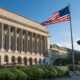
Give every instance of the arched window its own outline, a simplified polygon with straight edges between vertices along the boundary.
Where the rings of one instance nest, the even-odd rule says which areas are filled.
[[[34,59],[35,64],[37,64],[37,58]]]
[[[40,65],[42,60],[40,59],[39,59],[39,63]]]
[[[32,65],[32,58],[29,58],[29,64]]]
[[[28,58],[24,57],[24,64],[27,65],[27,59]]]
[[[15,63],[15,56],[12,56],[11,59],[11,61],[14,65]]]
[[[22,62],[22,60],[20,56],[18,58],[18,64],[21,64]]]
[[[43,59],[43,63],[45,64],[45,59]]]
[[[4,63],[5,61],[7,65],[9,63],[9,59],[7,55],[5,55],[4,58]]]

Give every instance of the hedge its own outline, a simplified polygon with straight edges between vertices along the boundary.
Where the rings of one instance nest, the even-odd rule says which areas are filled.
[[[34,80],[47,79],[52,79],[56,77],[60,77],[65,76],[66,72],[62,70],[55,67],[51,67],[51,68],[45,66],[41,66],[35,65],[33,66],[19,67],[12,67],[4,68],[0,68],[0,80]]]

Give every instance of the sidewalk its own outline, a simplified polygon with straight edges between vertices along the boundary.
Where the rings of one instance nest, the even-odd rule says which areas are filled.
[[[67,77],[59,78],[53,79],[56,80],[80,80],[80,74],[71,72],[71,77]]]
[[[59,78],[53,79],[56,80],[80,80],[80,76],[71,76],[73,77],[69,77]]]

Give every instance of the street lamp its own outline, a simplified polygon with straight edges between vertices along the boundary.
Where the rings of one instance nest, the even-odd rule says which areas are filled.
[[[78,39],[77,44],[80,45],[80,40],[79,41]]]

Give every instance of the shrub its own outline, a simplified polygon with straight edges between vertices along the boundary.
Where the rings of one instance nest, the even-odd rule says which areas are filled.
[[[1,68],[0,71],[0,80],[34,80],[47,79],[51,79],[57,77],[57,76],[60,77],[67,75],[68,75],[68,73],[62,70],[55,67],[49,67],[51,68],[44,66],[34,65],[36,66],[32,66],[20,67],[15,67]]]
[[[70,65],[68,67],[70,71],[73,71],[73,67],[74,66]]]
[[[56,69],[58,73],[58,77],[66,76],[65,75],[65,71],[61,69],[57,68]]]
[[[54,76],[52,77],[54,77],[58,76],[58,72],[55,67],[52,67],[51,70],[52,71],[54,72]]]
[[[16,68],[14,68],[10,69],[11,72],[15,74],[16,80],[27,80],[27,75],[23,72],[20,70]]]
[[[80,65],[76,65],[76,70],[80,72]]]
[[[20,70],[24,72],[28,75],[28,79],[31,80],[37,80],[43,78],[44,74],[44,70],[38,66],[28,66],[24,68],[20,68]]]
[[[15,80],[15,75],[7,69],[0,69],[0,80]]]

